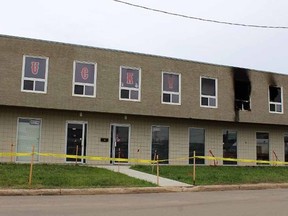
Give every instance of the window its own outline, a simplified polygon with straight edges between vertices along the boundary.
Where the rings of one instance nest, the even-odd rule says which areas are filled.
[[[120,91],[119,96],[120,100],[127,100],[136,101],[140,101],[140,97],[141,79],[141,69],[137,68],[133,68],[121,66],[120,69]]]
[[[73,96],[95,97],[96,97],[96,64],[94,63],[90,63],[84,62],[74,61],[73,83]]]
[[[224,158],[228,158],[237,159],[237,133],[236,131],[224,130],[223,133],[223,156]],[[227,164],[237,164],[237,161],[225,161],[224,159],[223,163],[224,165]]]
[[[169,73],[163,72],[162,75],[162,103],[169,104],[181,105],[181,97],[180,93],[181,89],[181,80],[180,74],[173,73]]]
[[[193,152],[195,151],[196,156],[205,156],[205,130],[200,128],[189,128],[189,157],[192,159],[189,159],[189,164],[193,164],[193,159],[190,157],[193,157]],[[204,159],[200,159],[196,158],[195,161],[196,164],[203,164],[205,163]]]
[[[283,113],[283,111],[282,106],[283,108],[282,99],[282,88],[280,87],[273,86],[269,86],[269,111],[272,113]]]
[[[257,132],[256,135],[257,156],[257,160],[265,160],[269,161],[269,134],[264,132]],[[261,164],[262,166],[262,163]]]
[[[217,79],[211,78],[201,77],[201,105],[199,106],[205,107],[217,108]]]
[[[251,111],[251,86],[249,70],[244,68],[240,68],[234,67],[232,69],[233,74],[234,94],[235,99],[234,103],[235,107],[235,111],[244,111]]]
[[[18,128],[17,141],[17,153],[31,153],[34,145],[34,151],[39,154],[39,149],[41,137],[40,138],[41,130],[41,119],[22,118],[18,118],[18,125],[17,130]],[[16,160],[20,162],[29,162],[31,161],[31,157],[19,156],[17,156]],[[34,160],[37,161],[39,160],[39,156],[37,154],[34,156]]]
[[[287,133],[285,134],[284,135],[284,144],[285,158],[285,162],[288,162],[288,133]]]
[[[159,160],[166,160],[159,163],[169,164],[167,163],[169,163],[168,158],[169,160],[169,127],[159,126],[152,126],[152,147],[151,158],[152,160],[156,160],[156,155],[158,155]]]
[[[38,57],[28,56],[24,55],[23,58],[22,79],[22,81],[21,90],[26,92],[45,93],[46,93],[47,89],[47,85],[48,65],[48,58],[44,57]]]

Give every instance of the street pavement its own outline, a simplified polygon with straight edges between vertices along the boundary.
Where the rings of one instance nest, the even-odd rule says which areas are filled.
[[[182,216],[194,215],[199,216],[209,216],[213,215],[230,216],[287,216],[288,189],[274,189],[272,190],[228,191],[221,191],[194,193],[160,193],[138,194],[116,194],[112,195],[84,196],[79,195],[71,196],[16,196],[0,196],[0,215],[11,216],[34,216],[38,215],[45,216],[57,215],[66,216],[93,216],[97,215],[106,216],[145,216],[149,215]]]

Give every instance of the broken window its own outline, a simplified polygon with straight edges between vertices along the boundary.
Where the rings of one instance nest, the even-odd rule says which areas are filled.
[[[201,106],[206,107],[217,107],[217,79],[211,78],[207,78],[201,77]]]
[[[235,109],[238,110],[250,110],[250,100],[251,86],[249,81],[235,81]]]
[[[269,86],[269,111],[272,113],[283,113],[282,104],[282,88],[280,87],[273,86]]]
[[[235,111],[243,110],[247,110],[250,111],[251,109],[250,99],[251,89],[251,84],[249,76],[249,72],[247,69],[243,68],[238,68],[236,67],[232,69],[233,73],[234,83],[235,107]]]

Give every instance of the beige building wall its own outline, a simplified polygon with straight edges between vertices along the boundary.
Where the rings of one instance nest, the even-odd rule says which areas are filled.
[[[129,158],[140,159],[151,159],[152,126],[169,126],[169,164],[180,165],[184,165],[188,164],[189,150],[189,139],[188,128],[205,128],[205,153],[208,157],[210,149],[216,157],[223,157],[223,130],[237,131],[237,140],[238,158],[245,159],[256,159],[256,132],[269,132],[269,144],[270,160],[273,160],[273,150],[280,160],[284,161],[284,134],[288,132],[288,127],[271,125],[249,124],[244,124],[224,122],[180,119],[173,118],[151,117],[118,114],[120,115],[98,113],[82,112],[82,118],[79,112],[42,109],[35,109],[0,106],[0,116],[1,120],[0,129],[0,152],[9,152],[13,143],[14,152],[17,148],[17,122],[19,117],[34,118],[42,119],[41,131],[40,152],[45,153],[66,154],[66,126],[67,122],[88,122],[87,141],[87,156],[91,156],[110,157],[111,139],[111,125],[113,124],[130,126],[130,135]],[[65,163],[65,158],[46,157],[41,156],[38,162],[45,163]],[[111,161],[95,161],[87,160],[86,163],[91,164],[109,164]],[[9,162],[11,157],[1,157],[0,162]],[[239,165],[255,165],[255,163],[249,163],[239,162]],[[108,138],[110,142],[101,142],[100,138]],[[207,166],[213,162],[206,160]],[[222,161],[217,161],[220,166]]]
[[[247,73],[251,83],[251,111],[240,111],[238,119],[234,107],[234,80],[233,76],[235,68],[230,67],[149,55],[89,47],[5,36],[0,36],[0,70],[1,74],[0,85],[0,105],[65,110],[140,115],[159,117],[172,117],[179,118],[233,122],[286,125],[288,121],[287,99],[283,97],[283,114],[275,114],[269,113],[268,96],[269,85],[283,87],[283,95],[287,95],[288,76],[272,73],[241,69],[243,73]],[[47,93],[43,94],[25,92],[21,92],[21,87],[23,60],[24,55],[45,57],[49,58]],[[80,61],[97,63],[97,83],[96,98],[92,98],[72,96],[73,63],[75,60]],[[121,66],[141,68],[141,101],[137,102],[119,100],[119,75]],[[181,74],[181,105],[169,105],[161,103],[161,88],[162,72],[173,72]],[[206,108],[200,107],[200,80],[201,76],[217,79],[218,87],[218,108]]]

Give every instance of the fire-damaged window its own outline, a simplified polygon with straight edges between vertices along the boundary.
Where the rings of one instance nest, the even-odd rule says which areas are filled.
[[[168,104],[172,104],[179,105],[181,104],[181,78],[180,74],[175,73],[171,73],[163,72],[162,75],[162,103]]]
[[[272,113],[283,113],[282,92],[282,88],[280,87],[273,86],[269,86],[269,111]]]
[[[201,93],[200,98],[201,96],[200,105],[200,106],[205,107],[209,107],[216,108],[217,106],[217,79],[204,77],[201,77]]]
[[[251,84],[249,76],[249,72],[247,69],[243,68],[239,68],[235,67],[232,71],[233,71],[234,85],[235,106],[235,108],[236,111],[242,110],[246,110],[250,111],[251,109]]]
[[[250,104],[250,97],[251,87],[250,82],[236,81],[235,84],[235,109],[238,110],[249,110],[251,109]]]
[[[141,79],[141,70],[138,68],[134,68],[121,66],[120,69],[120,84],[119,99],[122,100],[140,101],[140,97]]]

